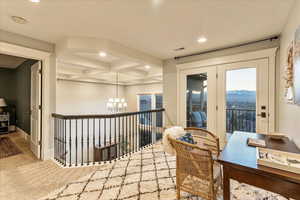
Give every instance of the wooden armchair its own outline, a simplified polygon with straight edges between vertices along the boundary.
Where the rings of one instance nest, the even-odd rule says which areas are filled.
[[[188,128],[185,130],[191,133],[198,144],[191,144],[175,139],[177,138],[168,137],[171,144],[176,151],[176,179],[177,199],[180,200],[180,191],[184,191],[189,193],[200,197],[207,200],[216,200],[216,195],[218,190],[221,185],[222,181],[222,177],[220,165],[216,164],[214,160],[213,155],[218,155],[219,151],[218,140],[213,141],[212,137],[216,139],[214,135],[205,130],[196,128]],[[197,142],[201,142],[200,145]]]
[[[219,138],[217,136],[210,132],[204,129],[198,128],[188,127],[190,128],[185,128],[185,131],[191,133],[194,139],[198,146],[203,147],[208,149],[213,153],[211,154],[217,158],[219,156],[220,152]]]

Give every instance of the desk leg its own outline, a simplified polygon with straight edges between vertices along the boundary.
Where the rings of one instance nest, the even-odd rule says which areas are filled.
[[[229,176],[228,172],[229,173],[225,166],[223,166],[223,199],[226,200],[230,200],[230,180]]]

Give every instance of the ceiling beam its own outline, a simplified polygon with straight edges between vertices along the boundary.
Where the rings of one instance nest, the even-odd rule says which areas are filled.
[[[86,68],[90,68],[97,69],[105,70],[109,71],[110,69],[110,64],[108,63],[102,62],[97,60],[93,60],[86,58],[84,58],[80,56],[68,54],[65,54],[58,57],[59,62],[65,63],[69,63],[75,65],[82,66]]]
[[[111,41],[112,40],[94,38],[80,37],[71,37],[64,40],[59,47],[60,51],[63,51],[60,49],[64,49],[70,52],[74,53],[87,52],[96,53],[101,51],[105,51],[106,53],[138,63],[142,65],[148,65],[161,68],[163,65],[163,61],[160,59],[153,56],[137,50],[132,48],[127,47],[115,42]]]

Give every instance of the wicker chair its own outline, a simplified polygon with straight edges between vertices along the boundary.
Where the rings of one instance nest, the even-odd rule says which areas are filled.
[[[177,138],[168,137],[171,144],[176,151],[176,179],[177,199],[180,200],[180,191],[184,191],[189,193],[200,197],[207,200],[216,200],[216,195],[220,186],[222,182],[222,175],[220,165],[215,162],[213,157],[219,155],[219,143],[217,138],[211,133],[205,130],[196,128],[187,128],[186,131],[190,132],[193,136],[197,143],[197,144],[191,144],[175,139]],[[198,141],[202,145],[198,145]]]

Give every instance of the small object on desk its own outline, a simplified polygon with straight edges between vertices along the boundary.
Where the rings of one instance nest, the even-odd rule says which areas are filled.
[[[266,147],[266,143],[265,140],[260,139],[248,138],[247,142],[248,146],[259,147]]]
[[[287,136],[285,134],[281,133],[273,132],[275,133],[269,133],[268,136],[270,139],[281,140],[282,140]]]

